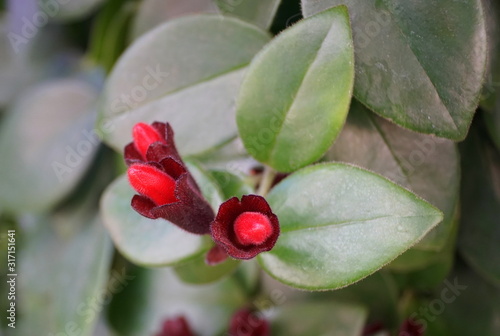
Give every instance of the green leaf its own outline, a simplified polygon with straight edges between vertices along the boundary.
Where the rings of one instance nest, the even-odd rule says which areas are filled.
[[[282,181],[270,193],[267,198],[273,210],[280,220],[281,234],[275,247],[269,252],[261,254],[258,258],[264,269],[272,276],[278,280],[293,287],[311,290],[334,289],[346,286],[369,275],[394,259],[421,239],[443,219],[442,213],[432,206],[408,191],[376,174],[346,164],[321,164],[305,168]]]
[[[344,4],[348,6],[352,22],[356,60],[356,78],[354,90],[354,96],[376,113],[402,126],[422,133],[433,134],[455,140],[461,140],[465,138],[478,102],[486,66],[487,48],[484,13],[481,0],[462,1],[448,0],[415,1],[393,0],[367,1],[363,0],[302,0],[303,14],[307,17],[333,6]]]
[[[133,24],[131,36],[134,39],[163,23],[181,16],[197,13],[217,13],[217,7],[213,0],[186,0],[182,1],[174,0],[143,0],[140,4]]]
[[[445,216],[443,222],[427,235],[415,248],[422,250],[440,250],[445,244],[450,234],[459,197],[460,171],[458,152],[456,146],[452,141],[420,134],[403,129],[381,118],[374,115],[358,102],[353,101],[347,122],[333,147],[329,151],[326,156],[329,160],[345,162],[354,164],[383,175],[398,184],[412,191],[443,211]]]
[[[241,261],[230,258],[223,262],[214,266],[210,266],[205,263],[205,255],[201,255],[190,261],[173,267],[174,270],[179,279],[186,283],[193,284],[207,284],[221,279],[229,275],[236,270]]]
[[[301,303],[289,304],[283,307],[278,308],[272,322],[272,335],[279,336],[284,336],[331,335],[334,330],[336,335],[351,336],[357,336],[362,334],[367,314],[365,307],[351,304],[328,302],[330,303],[311,302]]]
[[[24,237],[23,248],[19,250],[18,267],[18,314],[17,335],[30,335],[35,331],[43,335],[64,333],[69,335],[78,331],[78,335],[89,336],[93,334],[93,330],[104,298],[109,298],[117,289],[115,284],[107,286],[106,281],[113,251],[111,242],[100,221],[86,213],[73,211],[69,212],[59,212],[48,218],[35,218],[36,228],[31,228]]]
[[[250,194],[254,193],[253,188],[246,183],[243,179],[236,175],[226,171],[218,170],[213,170],[209,173],[211,173],[212,177],[216,180],[218,185],[223,191],[224,199],[228,199],[232,197],[236,197],[241,198],[241,196]]]
[[[268,29],[271,25],[275,15],[282,0],[240,0],[236,1],[232,0],[214,0],[222,13],[226,15],[233,15],[256,25],[264,29]]]
[[[481,140],[476,132],[472,133],[463,146],[463,172],[462,205],[462,218],[459,237],[459,249],[465,260],[481,275],[494,284],[500,287],[500,227],[499,223],[500,215],[500,156],[490,144]]]
[[[131,129],[136,122],[169,121],[176,132],[176,142],[180,151],[184,156],[200,153],[223,143],[236,136],[237,131],[234,119],[235,108],[234,101],[247,65],[253,57],[269,39],[268,34],[239,20],[218,16],[200,15],[177,19],[166,23],[139,38],[120,58],[108,79],[102,101],[99,128],[104,132],[104,140],[111,146],[120,152],[131,139]]]
[[[447,270],[442,272],[442,281],[451,268],[454,258],[456,242],[457,240],[458,224],[460,220],[460,207],[457,208],[451,222],[451,230],[443,247],[439,251],[419,249],[419,245],[410,249],[397,258],[387,266],[387,268],[396,272],[407,273],[423,271],[433,265],[440,264]]]
[[[171,265],[185,260],[202,253],[209,248],[210,242],[203,236],[188,233],[168,221],[161,219],[152,220],[140,215],[132,209],[130,203],[135,192],[129,185],[126,175],[122,175],[107,188],[101,200],[101,213],[103,221],[110,233],[116,247],[124,256],[138,265],[155,266]]]
[[[237,103],[237,122],[240,135],[248,152],[258,160],[267,164],[280,171],[289,172],[318,160],[332,143],[344,124],[351,98],[354,73],[352,37],[346,7],[340,6],[300,22],[280,34],[260,53],[253,60],[241,89]]]
[[[66,196],[78,183],[91,163],[99,145],[99,139],[93,131],[93,125],[95,121],[95,104],[97,97],[97,91],[84,81],[68,79],[44,83],[26,92],[12,108],[0,127],[0,179],[2,187],[0,191],[0,207],[13,212],[44,211],[52,207]]]

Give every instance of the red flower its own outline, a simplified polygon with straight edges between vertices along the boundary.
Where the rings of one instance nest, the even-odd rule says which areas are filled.
[[[162,326],[161,332],[157,333],[156,336],[194,336],[186,320],[183,316],[180,316],[175,318],[165,320]]]
[[[146,217],[154,219],[163,218],[189,232],[197,234],[206,234],[210,232],[209,226],[214,217],[214,213],[211,207],[202,195],[200,190],[178,153],[174,141],[174,133],[169,124],[155,122],[151,126],[141,123],[135,125],[133,131],[134,141],[125,147],[125,159],[129,167],[127,172],[130,184],[140,194],[133,197],[131,205],[137,212]]]
[[[422,325],[413,320],[413,319],[410,318],[405,320],[401,326],[399,331],[398,336],[420,336],[424,335],[424,329]]]
[[[270,335],[270,327],[268,321],[258,316],[247,309],[241,309],[234,314],[230,322],[229,333],[230,336],[266,336]]]
[[[213,240],[227,252],[231,257],[238,259],[250,259],[262,252],[271,250],[274,246],[278,238],[280,231],[278,218],[272,211],[266,200],[263,197],[255,195],[246,195],[242,197],[241,202],[235,197],[231,198],[222,204],[214,221],[210,224],[210,229]]]

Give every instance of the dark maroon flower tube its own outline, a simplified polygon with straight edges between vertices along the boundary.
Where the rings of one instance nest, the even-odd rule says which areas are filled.
[[[127,172],[130,184],[139,194],[134,196],[131,203],[132,207],[143,216],[154,219],[163,218],[189,232],[197,234],[208,234],[210,230],[210,224],[215,215],[211,207],[202,195],[198,186],[180,157],[175,146],[173,131],[169,124],[155,122],[151,126],[141,123],[135,125],[133,131],[134,141],[125,147],[125,160],[129,167]]]
[[[229,333],[230,336],[270,336],[270,327],[268,321],[247,309],[241,309],[234,314],[230,322]]]
[[[158,333],[154,336],[194,336],[194,335],[190,328],[186,319],[182,316],[178,316],[178,317],[170,319],[165,320],[163,323],[161,332]]]
[[[221,205],[215,219],[210,225],[210,229],[213,240],[221,247],[232,257],[238,259],[250,259],[262,252],[271,250],[274,246],[279,236],[280,231],[278,218],[272,211],[268,203],[263,197],[256,195],[244,195],[240,201],[235,197],[228,200]]]

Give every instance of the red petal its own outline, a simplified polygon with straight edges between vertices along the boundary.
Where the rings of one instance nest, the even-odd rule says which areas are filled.
[[[158,205],[170,204],[178,201],[175,195],[175,188],[176,184],[175,180],[164,172],[150,165],[144,164],[132,164],[127,171],[129,181],[133,188],[140,194],[146,196]]]
[[[145,160],[146,158],[146,154],[148,149],[150,145],[156,142],[165,142],[164,138],[156,129],[151,126],[144,123],[137,123],[133,128],[132,132],[133,134],[134,144],[137,150]]]

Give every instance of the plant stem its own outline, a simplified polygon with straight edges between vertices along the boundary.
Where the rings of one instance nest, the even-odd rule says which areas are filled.
[[[263,196],[263,197],[267,195],[272,186],[272,184],[277,173],[275,170],[268,166],[265,166],[262,178],[258,189],[257,194]]]

